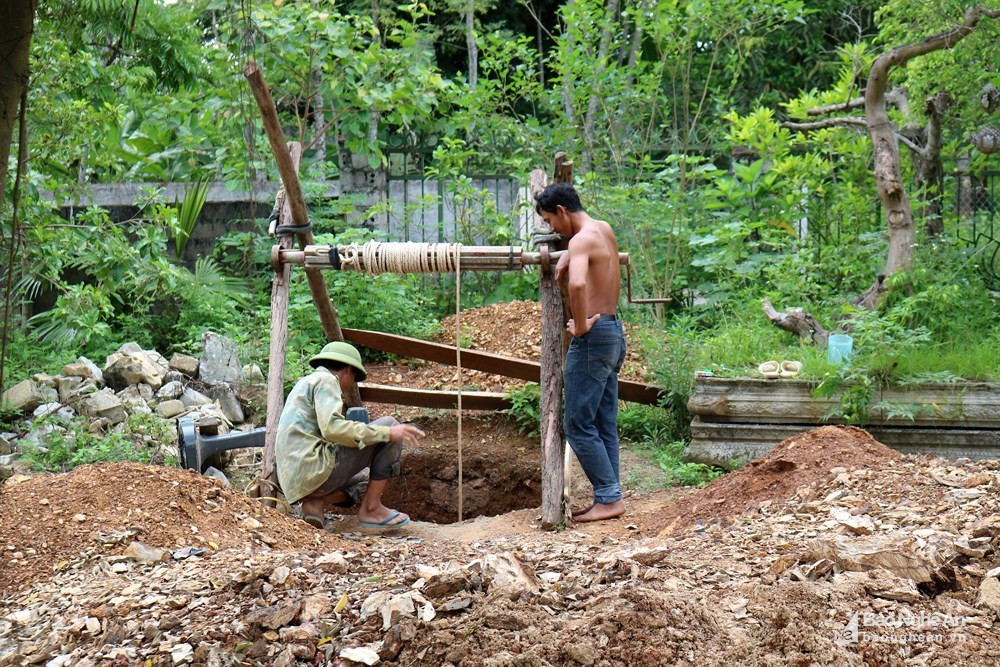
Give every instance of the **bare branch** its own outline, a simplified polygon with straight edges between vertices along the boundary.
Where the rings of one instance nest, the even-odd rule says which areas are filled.
[[[864,118],[858,117],[834,117],[812,122],[805,123],[785,122],[780,123],[782,127],[798,131],[809,131],[834,127],[844,127],[853,126],[866,127],[866,122]]]
[[[888,98],[884,94],[888,72],[891,68],[904,66],[913,58],[935,51],[952,48],[956,43],[974,31],[982,18],[1000,18],[1000,9],[988,9],[978,6],[967,9],[961,23],[954,28],[930,37],[920,42],[897,47],[879,57],[872,65],[865,97],[871,101],[875,94],[882,95],[884,101]]]
[[[864,98],[859,96],[847,102],[840,103],[809,109],[805,113],[810,116],[827,115],[827,114],[853,110],[864,106]]]
[[[886,91],[890,71],[895,67],[905,66],[911,59],[936,51],[950,48],[975,30],[982,18],[1000,18],[1000,9],[987,9],[977,6],[968,9],[960,23],[953,28],[915,43],[896,47],[878,57],[871,66],[865,92],[865,115],[874,150],[874,174],[879,197],[884,209],[889,230],[889,250],[883,274],[890,275],[912,263],[914,243],[913,212],[903,183],[898,146],[898,133],[889,117],[886,107]],[[866,295],[876,300],[885,290],[883,285],[875,283]]]
[[[821,348],[825,348],[830,333],[818,322],[814,316],[799,309],[795,309],[785,313],[780,313],[775,310],[769,299],[765,298],[762,304],[763,311],[768,318],[776,327],[799,335],[802,339],[809,340]]]
[[[806,110],[806,114],[810,116],[818,116],[847,111],[864,107],[865,101],[863,96],[859,96],[847,102],[818,107]],[[908,115],[908,100],[904,89],[897,86],[886,94],[886,102],[895,106]]]
[[[920,155],[925,155],[926,152],[925,148],[916,143],[904,134],[897,132],[894,133],[899,142],[907,146],[911,150]]]

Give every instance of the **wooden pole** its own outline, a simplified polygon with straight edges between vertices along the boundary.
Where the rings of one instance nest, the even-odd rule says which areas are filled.
[[[251,60],[243,70],[258,104],[263,120],[265,131],[268,137],[284,187],[285,195],[279,225],[308,226],[309,220],[298,175],[298,163],[301,156],[301,146],[296,142],[291,143],[299,152],[298,157],[294,157],[285,140],[270,91],[257,64]],[[343,341],[343,336],[336,311],[330,299],[325,279],[319,270],[311,267],[306,269],[307,280],[327,341]],[[353,387],[344,397],[346,407],[361,406],[361,399],[357,387]],[[313,244],[314,239],[309,228],[296,233],[300,249]]]
[[[568,158],[565,152],[559,152],[555,155],[554,164],[554,182],[573,184],[573,163]],[[562,311],[564,323],[572,318],[568,290],[565,284],[560,284],[559,288],[562,296]],[[564,326],[562,332],[562,358],[564,359],[572,338],[572,336]],[[568,247],[568,240],[564,239],[559,241],[556,249],[565,251]]]
[[[288,329],[287,322],[289,295],[290,265],[283,263],[275,273],[272,284],[271,303],[266,423],[264,452],[260,478],[265,482],[259,482],[253,489],[251,495],[255,497],[275,497],[278,486],[275,455],[276,430],[283,409],[284,399],[284,381],[286,362],[285,355]],[[278,245],[286,247],[291,245],[292,240],[288,235],[278,238]],[[273,508],[274,502],[269,500],[264,502]]]
[[[552,241],[538,243],[539,252],[542,256],[539,293],[542,310],[541,320],[542,330],[540,369],[540,415],[542,490],[542,528],[550,530],[565,525],[568,509],[563,502],[563,457],[564,437],[562,419],[563,374],[562,369],[562,332],[564,327],[562,294],[554,279],[556,259],[549,257],[559,243]],[[532,198],[547,185],[547,175],[544,170],[534,170],[530,176],[530,187]],[[535,213],[534,223],[537,233],[551,234],[552,230],[542,218]]]
[[[244,69],[244,74],[250,86],[261,113],[265,131],[268,137],[283,184],[286,195],[286,201],[290,201],[291,213],[291,221],[284,223],[299,226],[308,225],[308,217],[303,195],[295,166],[283,133],[271,93],[256,62],[249,60]]]

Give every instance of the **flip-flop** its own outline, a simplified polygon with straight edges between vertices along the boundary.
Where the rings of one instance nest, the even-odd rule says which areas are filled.
[[[387,529],[400,527],[407,524],[411,519],[408,517],[401,521],[396,523],[389,523],[401,514],[401,512],[395,509],[386,519],[380,522],[371,522],[360,520],[358,520],[359,525],[369,528]]]
[[[795,361],[782,361],[780,366],[781,368],[780,377],[785,378],[792,378],[797,376],[801,370],[801,362]]]
[[[325,529],[328,523],[325,517],[309,514],[305,514],[302,518],[306,523],[315,528],[321,530]]]
[[[758,370],[764,378],[772,379],[780,377],[780,367],[777,361],[769,360],[759,365]]]

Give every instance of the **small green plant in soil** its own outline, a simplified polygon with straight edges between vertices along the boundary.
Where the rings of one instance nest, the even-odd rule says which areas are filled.
[[[507,392],[507,397],[513,405],[505,412],[512,417],[522,434],[528,437],[538,437],[540,433],[540,386],[536,383],[529,383]]]
[[[53,472],[63,472],[85,464],[112,462],[170,463],[156,458],[160,445],[174,441],[176,437],[173,430],[167,422],[152,414],[132,414],[123,424],[120,431],[116,430],[101,435],[89,432],[87,421],[81,418],[65,420],[52,416],[36,420],[34,428],[44,432],[41,441],[24,443],[24,460],[30,463],[35,470]]]
[[[683,456],[686,445],[685,441],[671,438],[676,429],[673,412],[659,407],[640,405],[632,405],[618,413],[619,432],[622,439],[632,443],[635,452],[654,461],[665,474],[658,482],[659,487],[682,486],[702,486],[722,475],[725,471],[713,466],[685,461]],[[650,480],[632,480],[638,483],[632,485],[649,488]]]

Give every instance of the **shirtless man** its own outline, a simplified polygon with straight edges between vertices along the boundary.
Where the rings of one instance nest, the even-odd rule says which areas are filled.
[[[560,281],[567,277],[571,316],[566,327],[573,337],[566,357],[564,370],[565,388],[564,427],[567,438],[593,488],[594,502],[589,508],[572,512],[576,522],[596,521],[621,516],[625,510],[619,478],[619,442],[617,426],[618,400],[618,375],[625,357],[625,340],[622,322],[616,314],[620,291],[620,269],[616,236],[608,223],[593,219],[582,209],[577,192],[570,184],[556,183],[545,188],[536,198],[536,212],[558,233],[570,239],[567,252],[557,262],[555,278]]]

